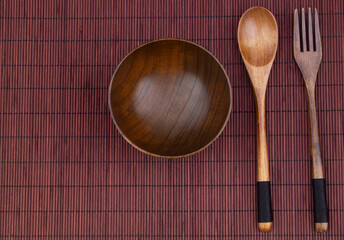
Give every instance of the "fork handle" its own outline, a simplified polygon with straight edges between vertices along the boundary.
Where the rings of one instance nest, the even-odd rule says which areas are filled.
[[[316,113],[315,96],[315,80],[313,81],[305,81],[307,82],[306,86],[308,99],[308,107],[309,119],[311,142],[312,171],[313,190],[314,212],[314,217],[315,227],[317,232],[326,232],[328,228],[328,210],[326,200],[326,194],[324,177],[322,163],[319,141],[319,137],[317,119]]]

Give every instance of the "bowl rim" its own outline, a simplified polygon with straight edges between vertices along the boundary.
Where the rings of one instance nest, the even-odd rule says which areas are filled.
[[[136,47],[127,54],[120,62],[116,68],[111,78],[108,91],[108,100],[109,108],[111,115],[111,117],[117,129],[123,138],[132,146],[138,150],[144,153],[153,157],[165,158],[169,159],[173,159],[191,156],[202,151],[206,148],[210,146],[222,133],[228,122],[230,114],[232,110],[233,100],[232,89],[227,72],[223,66],[217,58],[208,50],[202,46],[198,44],[188,40],[176,38],[161,38],[157,39],[143,43]],[[121,66],[124,61],[132,54],[139,49],[147,45],[151,44],[162,41],[177,41],[184,42],[188,44],[191,44],[201,49],[210,55],[218,64],[222,70],[224,74],[227,81],[229,92],[230,98],[230,102],[226,118],[221,128],[215,137],[204,146],[192,152],[186,154],[169,156],[167,155],[161,155],[154,153],[148,151],[138,146],[129,139],[122,131],[116,121],[113,112],[111,102],[111,90],[115,76],[118,70]]]

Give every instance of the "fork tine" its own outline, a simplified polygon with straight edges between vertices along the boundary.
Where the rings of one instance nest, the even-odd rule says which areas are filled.
[[[294,43],[293,41],[294,48],[294,52],[300,52],[300,37],[299,24],[298,11],[299,10],[295,9],[294,14]]]
[[[310,51],[314,51],[313,44],[313,40],[312,25],[312,17],[311,8],[308,8],[308,31],[309,49]]]
[[[319,27],[319,22],[317,9],[315,7],[315,24],[314,22],[315,28],[315,41],[316,51],[318,52],[322,52],[321,39]]]
[[[305,13],[304,8],[302,8],[302,40],[303,48],[303,52],[306,52],[307,50],[306,34],[306,28]]]

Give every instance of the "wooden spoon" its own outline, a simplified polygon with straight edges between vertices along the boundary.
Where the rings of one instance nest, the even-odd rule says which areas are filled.
[[[268,157],[265,123],[265,98],[267,83],[276,52],[278,43],[278,30],[276,21],[272,13],[263,7],[254,7],[247,10],[240,19],[238,27],[238,41],[240,51],[251,81],[255,96],[256,103],[257,123],[257,164],[258,220],[258,226],[261,232],[268,232],[272,230],[272,224],[273,218],[271,204],[270,183]]]

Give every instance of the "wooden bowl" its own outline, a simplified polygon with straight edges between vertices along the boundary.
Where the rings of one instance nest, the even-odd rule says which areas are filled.
[[[112,117],[119,131],[128,142],[138,149],[153,156],[166,157],[181,157],[195,153],[205,148],[218,137],[228,121],[232,103],[232,93],[230,83],[226,72],[216,58],[205,49],[189,41],[173,39],[163,39],[147,43],[133,50],[120,64],[113,75],[109,89],[109,105]]]

